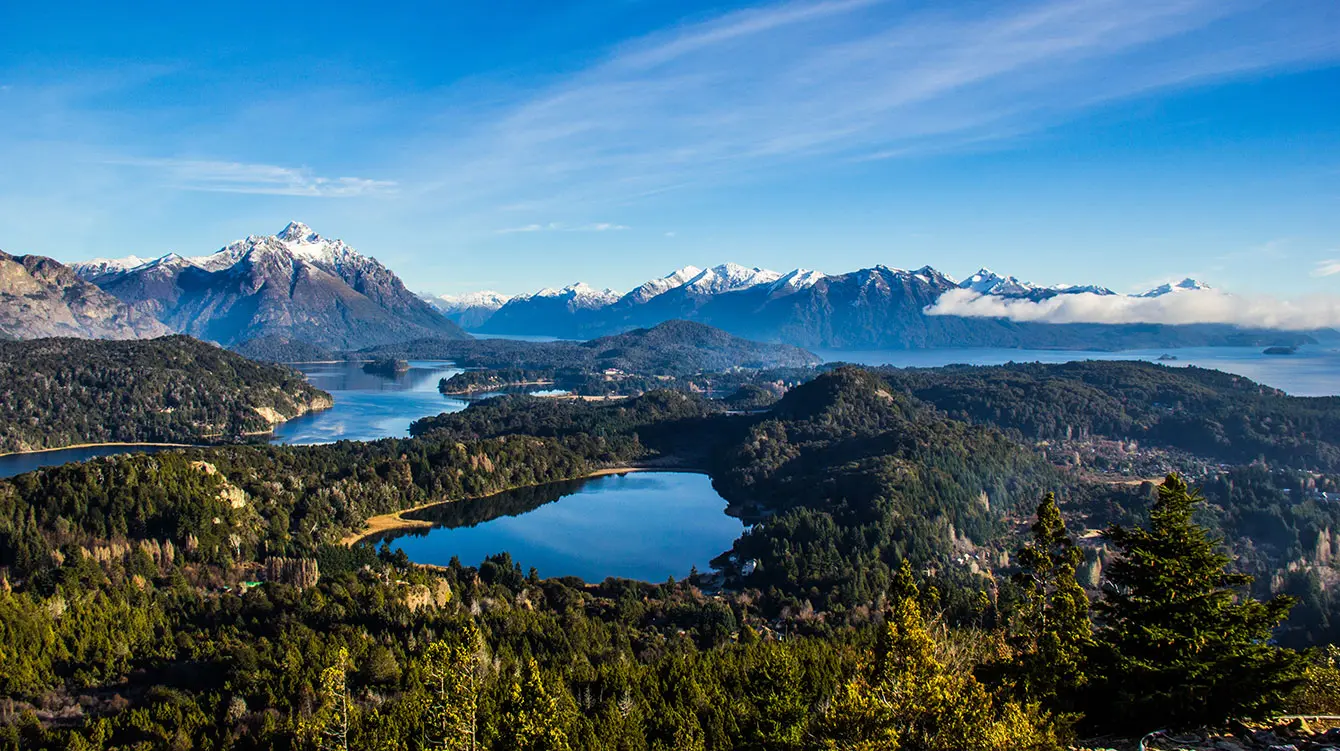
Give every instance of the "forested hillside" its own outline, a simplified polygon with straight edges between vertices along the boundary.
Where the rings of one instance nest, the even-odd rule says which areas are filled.
[[[1292,603],[1269,597],[1287,581],[1251,581],[1216,548],[1220,530],[1251,572],[1327,576],[1314,548],[1301,568],[1291,561],[1320,526],[1340,531],[1340,517],[1314,504],[1281,511],[1286,471],[1247,466],[1202,481],[1214,505],[1203,504],[1174,476],[1157,488],[1095,483],[994,426],[959,421],[868,370],[840,367],[790,391],[764,413],[735,414],[723,402],[674,391],[603,403],[505,396],[414,424],[414,438],[301,447],[229,446],[94,460],[0,480],[0,693],[0,748],[390,748],[578,749],[1053,749],[1075,733],[1128,733],[1292,710],[1329,713],[1340,672],[1265,642]],[[582,476],[596,468],[672,456],[707,468],[733,511],[756,523],[721,560],[722,575],[661,584],[543,580],[506,554],[438,569],[417,568],[393,549],[335,545],[371,516],[443,499],[475,498],[449,518],[475,523],[515,509],[490,507],[489,493]],[[1161,621],[1159,598],[1198,603],[1195,621]],[[1306,607],[1314,621],[1293,635],[1323,636],[1332,611],[1322,597]],[[1285,522],[1258,542],[1236,538],[1266,517]],[[1149,673],[1138,656],[1170,647],[1179,657]],[[1197,572],[1170,590],[1165,570]],[[1104,533],[1077,538],[1091,524],[1112,525]]]
[[[1244,464],[1258,460],[1299,469],[1340,470],[1340,397],[1296,398],[1239,376],[1196,367],[1169,367],[1150,363],[1090,361],[1048,365],[1032,363],[987,367],[959,366],[931,369],[879,369],[891,385],[941,409],[953,417],[1002,427],[1032,441],[1101,436],[1142,442],[1180,450],[1232,464]]]
[[[76,339],[51,339],[0,343],[0,453],[59,447],[81,443],[130,442],[207,443],[239,440],[251,435],[268,433],[275,423],[330,405],[330,396],[308,385],[300,373],[286,367],[261,364],[185,336],[171,336],[151,340],[129,341],[96,341]]]

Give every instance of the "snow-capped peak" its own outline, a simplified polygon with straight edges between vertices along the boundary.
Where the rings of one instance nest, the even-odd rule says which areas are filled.
[[[566,298],[568,308],[573,310],[580,309],[596,309],[614,302],[621,297],[611,289],[598,290],[582,282],[577,282],[561,289],[545,288],[530,296],[530,299],[539,298]]]
[[[307,243],[314,242],[320,239],[309,227],[303,223],[295,221],[291,221],[275,236],[279,239],[288,242],[294,242]]]
[[[276,236],[252,235],[231,244],[214,253],[185,259],[191,264],[209,271],[218,271],[229,268],[252,254],[276,254],[331,267],[339,267],[351,261],[360,263],[367,260],[340,240],[327,240],[302,223],[294,221],[287,224]]]
[[[70,268],[78,275],[85,279],[90,279],[108,274],[127,271],[144,265],[152,260],[132,255],[122,258],[115,259],[99,258],[91,259],[87,261],[70,264]]]
[[[732,263],[727,263],[702,271],[684,286],[699,294],[716,294],[774,282],[783,276],[780,273],[766,269],[745,267]]]
[[[624,296],[635,302],[642,303],[671,290],[684,285],[702,273],[702,269],[691,265],[679,269],[663,277],[649,280]]]
[[[984,267],[960,283],[958,287],[985,295],[1026,295],[1038,289],[1035,285],[1021,281],[1013,276],[1004,277]]]
[[[779,292],[788,294],[805,289],[812,286],[826,276],[822,272],[800,268],[798,268],[782,276],[771,284],[771,290],[774,294]]]
[[[495,312],[514,297],[490,290],[484,290],[457,295],[444,294],[440,295],[434,295],[427,293],[421,294],[421,298],[446,314],[473,309],[483,309]]]
[[[483,290],[459,295],[439,295],[434,298],[448,304],[464,307],[500,307],[514,296],[504,294],[490,290]]]
[[[1200,291],[1213,289],[1211,286],[1193,278],[1187,278],[1175,283],[1166,283],[1152,289],[1138,296],[1147,298],[1158,297],[1166,294],[1192,291]]]

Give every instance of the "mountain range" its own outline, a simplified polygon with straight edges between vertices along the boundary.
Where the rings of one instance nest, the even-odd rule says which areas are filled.
[[[928,265],[912,271],[879,266],[834,275],[801,268],[785,273],[727,263],[709,268],[685,267],[621,293],[580,283],[513,297],[489,291],[456,296],[416,296],[386,266],[339,241],[325,238],[298,222],[291,222],[275,235],[252,235],[208,255],[188,257],[173,253],[157,258],[98,259],[65,267],[48,258],[3,256],[0,260],[0,339],[68,335],[96,338],[133,338],[179,332],[272,359],[308,358],[425,338],[462,339],[471,331],[489,335],[540,335],[585,340],[686,319],[754,340],[784,342],[808,348],[849,349],[980,347],[1115,349],[1211,345],[1295,345],[1315,340],[1307,333],[1253,330],[1218,324],[1061,324],[927,314],[926,310],[951,291],[1035,301],[1068,294],[1116,295],[1112,290],[1096,285],[1040,286],[982,269],[960,282]],[[1149,290],[1144,298],[1207,289],[1202,282],[1190,279]]]
[[[274,236],[252,235],[205,256],[189,257],[171,254],[146,262],[141,259],[99,260],[73,265],[73,271],[141,313],[150,315],[176,331],[229,346],[244,344],[250,339],[279,337],[328,349],[352,349],[427,336],[462,338],[467,334],[406,288],[399,278],[375,259],[361,254],[339,240],[327,240],[302,223],[292,222]]]
[[[707,269],[688,266],[622,294],[578,284],[510,298],[494,293],[435,299],[435,305],[449,318],[476,332],[494,335],[525,334],[587,339],[676,319],[693,320],[751,339],[788,342],[802,347],[844,349],[950,347],[1016,347],[1106,349],[1311,341],[1309,335],[1284,332],[1247,330],[1219,324],[1170,325],[1150,324],[1062,324],[929,315],[924,311],[948,291],[959,290],[1014,299],[1040,300],[1064,294],[1116,295],[1112,290],[1096,285],[1039,286],[983,268],[961,282],[929,266],[911,271],[880,266],[832,276],[801,268],[786,273],[726,264]],[[1204,283],[1190,279],[1145,292],[1146,297],[1209,288]]]

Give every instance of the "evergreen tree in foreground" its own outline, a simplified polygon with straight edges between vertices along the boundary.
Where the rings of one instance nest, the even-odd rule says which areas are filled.
[[[1015,653],[1009,672],[1016,691],[1023,696],[1061,710],[1073,710],[1075,697],[1087,681],[1085,659],[1093,642],[1088,597],[1076,579],[1076,571],[1084,556],[1068,535],[1053,493],[1048,493],[1038,508],[1031,541],[1019,550],[1017,557],[1021,570],[1014,578],[1021,591],[1021,601],[1011,622],[1010,641]]]
[[[971,671],[948,664],[940,653],[947,650],[932,634],[918,601],[919,592],[911,577],[910,569],[905,562],[893,587],[894,602],[880,636],[873,663],[840,688],[817,721],[812,735],[820,748],[847,751],[1017,751],[1055,749],[1056,740],[1046,718],[1031,707],[994,697]]]
[[[1119,730],[1218,725],[1232,718],[1260,717],[1274,711],[1301,674],[1300,656],[1269,643],[1272,631],[1287,615],[1293,599],[1280,595],[1265,603],[1250,598],[1245,591],[1253,577],[1226,571],[1230,558],[1216,550],[1217,542],[1191,520],[1193,509],[1203,499],[1175,475],[1167,476],[1150,511],[1149,529],[1112,527],[1104,534],[1121,555],[1107,570],[1108,585],[1098,610],[1103,626],[1099,635],[1098,657],[1103,672],[1089,717]]]

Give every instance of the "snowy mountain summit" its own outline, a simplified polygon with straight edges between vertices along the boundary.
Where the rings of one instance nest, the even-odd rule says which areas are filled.
[[[305,224],[293,220],[275,235],[251,235],[206,255],[187,257],[172,253],[148,262],[133,258],[85,264],[77,272],[135,309],[150,314],[177,331],[228,345],[238,344],[252,338],[268,336],[296,339],[331,349],[349,349],[425,336],[461,337],[459,328],[407,289],[396,275],[372,257],[362,255],[340,240],[324,238]]]
[[[1166,283],[1152,289],[1138,296],[1149,298],[1159,297],[1168,294],[1172,294],[1193,291],[1204,291],[1214,289],[1210,285],[1195,279],[1189,277],[1175,283]]]

